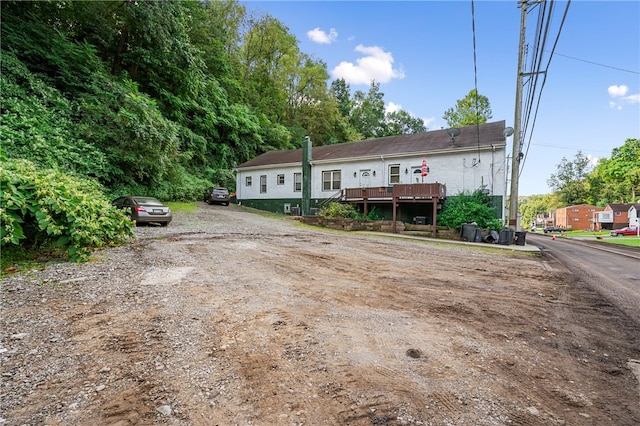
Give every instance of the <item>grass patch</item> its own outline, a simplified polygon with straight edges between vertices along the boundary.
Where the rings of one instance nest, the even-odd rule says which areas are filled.
[[[627,236],[613,237],[610,236],[603,238],[602,242],[611,244],[628,246],[632,247],[636,247],[640,248],[640,238],[632,236]]]
[[[194,202],[168,202],[164,204],[170,208],[172,212],[192,213],[198,210],[198,205]]]

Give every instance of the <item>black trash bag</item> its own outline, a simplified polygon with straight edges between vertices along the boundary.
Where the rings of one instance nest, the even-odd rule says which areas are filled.
[[[491,230],[484,238],[484,242],[491,243],[495,243],[497,244],[499,240],[499,235],[497,231]]]

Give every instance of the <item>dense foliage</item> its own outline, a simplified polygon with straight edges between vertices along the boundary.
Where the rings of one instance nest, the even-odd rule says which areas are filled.
[[[460,127],[485,123],[492,118],[492,112],[489,101],[487,97],[479,94],[476,89],[472,89],[464,98],[457,101],[455,108],[450,108],[445,111],[443,118],[447,123],[449,127]]]
[[[132,236],[132,221],[120,211],[111,206],[108,200],[101,196],[95,181],[80,179],[50,169],[42,170],[25,160],[5,160],[0,167],[0,186],[2,190],[2,197],[0,201],[0,216],[2,223],[0,230],[4,251],[9,246],[19,246],[25,251],[64,253],[72,260],[78,261],[86,260],[93,249],[126,241],[127,237]]]
[[[268,15],[258,16],[236,1],[109,1],[81,2],[68,1],[2,2],[2,103],[0,129],[3,133],[5,154],[10,158],[25,158],[37,164],[96,179],[110,195],[143,192],[166,200],[195,199],[203,187],[212,185],[235,186],[233,167],[268,150],[297,148],[308,134],[315,145],[338,143],[366,138],[426,130],[422,121],[403,111],[385,114],[383,94],[373,81],[369,93],[357,91],[353,94],[343,80],[340,96],[328,86],[329,74],[326,64],[300,51],[298,42],[285,25]]]
[[[327,219],[346,219],[367,220],[371,221],[384,219],[378,213],[374,207],[365,215],[357,209],[354,205],[335,202],[332,202],[321,208],[318,214]]]
[[[439,224],[458,229],[465,223],[475,222],[480,229],[499,230],[502,226],[502,222],[496,218],[496,213],[493,208],[493,205],[489,196],[480,190],[476,190],[473,194],[460,194],[446,199],[442,210],[437,219]]]

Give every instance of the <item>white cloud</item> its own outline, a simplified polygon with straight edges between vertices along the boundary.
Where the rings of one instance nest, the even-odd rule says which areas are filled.
[[[618,85],[613,85],[608,87],[608,92],[611,97],[620,97],[625,96],[628,91],[628,87],[625,85],[616,86]]]
[[[434,117],[430,117],[428,118],[422,118],[422,120],[426,128],[428,129],[430,128],[430,124],[434,122],[435,120],[435,118]]]
[[[329,34],[322,30],[318,27],[314,28],[314,29],[307,32],[307,37],[311,40],[316,43],[323,44],[330,44],[337,40],[338,35],[337,31],[333,28],[330,29]]]
[[[600,158],[599,157],[595,157],[590,154],[587,154],[586,156],[589,161],[589,165],[592,167],[593,167],[597,166],[600,160]]]
[[[393,102],[390,101],[385,108],[385,112],[387,113],[391,113],[396,112],[402,109],[402,106]]]
[[[355,63],[344,61],[334,68],[332,72],[333,77],[337,79],[342,77],[348,84],[370,84],[373,79],[379,83],[385,83],[395,78],[404,78],[404,72],[400,69],[393,69],[394,60],[391,54],[376,46],[369,46],[357,45],[355,51],[364,55],[360,58]]]
[[[621,110],[625,104],[636,104],[640,103],[640,94],[633,94],[627,96],[628,90],[628,86],[624,85],[613,85],[608,87],[608,92],[609,96],[614,99],[609,101],[609,107],[614,109]]]
[[[635,104],[640,103],[640,94],[636,94],[634,95],[630,95],[625,98],[626,100],[632,104]]]

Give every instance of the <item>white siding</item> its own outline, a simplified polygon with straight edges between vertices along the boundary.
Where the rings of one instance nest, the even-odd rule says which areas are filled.
[[[470,151],[426,156],[430,174],[424,178],[424,183],[440,183],[446,185],[447,195],[454,196],[462,192],[471,193],[478,189],[487,189],[490,195],[504,196],[506,192],[506,167],[504,146],[493,150]],[[323,191],[322,176],[323,171],[337,170],[341,171],[341,188],[352,188],[361,186],[361,171],[366,170],[370,171],[367,187],[390,186],[389,169],[390,165],[399,165],[400,170],[399,183],[406,184],[423,182],[421,175],[411,172],[421,167],[423,155],[405,156],[407,155],[354,161],[311,161],[311,199],[322,199],[332,197],[337,191]],[[237,174],[237,199],[266,199],[301,198],[302,193],[293,191],[293,174],[301,171],[301,165],[278,165],[239,170]],[[267,175],[267,193],[260,193],[260,175]],[[284,173],[285,185],[277,185],[277,176]],[[245,181],[247,176],[252,176],[252,186],[246,187]]]

